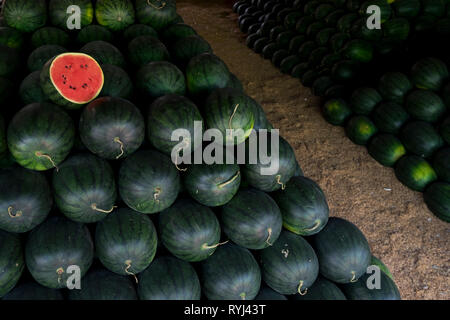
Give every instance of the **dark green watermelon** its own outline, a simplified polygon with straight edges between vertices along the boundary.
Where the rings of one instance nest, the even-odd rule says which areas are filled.
[[[309,71],[309,66],[307,62],[304,62],[297,65],[292,69],[291,74],[293,77],[301,79],[305,73]]]
[[[327,3],[322,3],[324,4],[320,4],[316,9],[314,13],[314,16],[316,20],[322,20],[335,9],[335,6],[333,4]]]
[[[54,27],[44,27],[37,30],[32,34],[31,41],[32,47],[36,48],[40,47],[44,45],[58,45],[62,47],[68,47],[70,39],[68,34],[62,30]]]
[[[169,52],[164,44],[155,37],[153,36],[144,35],[135,38],[129,42],[128,47],[128,55],[129,59],[135,66],[140,67],[144,66],[150,62],[157,61],[162,61],[169,60]]]
[[[424,199],[426,204],[430,211],[443,221],[450,222],[450,218],[449,214],[450,210],[450,184],[443,182],[434,182],[427,187],[424,193]]]
[[[24,300],[30,301],[45,300],[64,300],[61,290],[52,289],[42,286],[37,283],[33,282],[28,282],[17,286],[13,289],[7,294],[3,298],[3,300],[15,301]]]
[[[421,0],[397,0],[392,3],[392,4],[395,14],[398,17],[403,17],[409,19],[416,17],[420,12],[421,6]]]
[[[26,77],[24,79],[20,85],[19,89],[19,93],[21,100],[25,105],[30,104],[35,102],[39,103],[48,101],[47,97],[42,90],[40,83],[40,70],[31,73]]]
[[[256,118],[256,113],[257,103],[244,93],[234,89],[229,88],[219,89],[214,90],[208,97],[205,102],[204,113],[206,125],[210,128],[218,129],[221,133],[222,137],[225,141],[216,141],[216,143],[227,145],[239,144],[245,141],[252,132]]]
[[[226,204],[222,208],[221,220],[224,233],[235,243],[249,249],[263,249],[273,244],[277,239],[281,231],[282,225],[282,218],[280,210],[274,200],[264,192],[253,189],[241,190]]]
[[[246,44],[251,50],[254,46],[255,42],[261,38],[258,34],[254,33],[247,36],[246,40]]]
[[[246,162],[242,168],[243,175],[251,187],[267,192],[275,191],[281,188],[284,189],[286,184],[294,174],[296,169],[297,164],[294,152],[292,148],[287,141],[275,134],[269,132],[267,136],[261,135],[261,133],[254,137],[251,136],[249,140],[253,146],[251,152],[247,142],[246,151],[247,158]],[[276,156],[271,153],[272,143],[276,143],[277,138],[279,146],[278,151],[277,164],[268,159]],[[266,143],[265,150],[260,148],[260,143]]]
[[[316,96],[321,96],[319,97],[325,96],[326,91],[335,84],[335,83],[331,77],[327,75],[323,75],[325,76],[321,76],[314,80],[311,91]]]
[[[191,59],[186,68],[186,72],[187,86],[189,93],[195,97],[207,97],[215,88],[223,88],[227,86],[230,78],[230,73],[228,68],[222,60],[216,56],[210,53],[203,53]]]
[[[330,68],[336,63],[342,59],[342,54],[338,53],[329,53],[325,55],[324,55],[320,63],[320,66],[326,68]]]
[[[266,37],[260,37],[259,39],[255,40],[255,41],[252,47],[253,51],[256,53],[262,54],[263,53],[263,49],[270,43],[272,43],[270,39]],[[277,48],[278,49],[279,47],[277,43],[273,42],[273,43]]]
[[[281,67],[281,62],[289,56],[289,51],[285,49],[281,49],[274,52],[274,53],[271,59],[272,64],[276,67],[279,68]]]
[[[313,41],[310,40],[305,42],[300,46],[298,51],[298,55],[300,59],[305,60],[309,59],[310,56],[312,52],[317,46],[317,44]]]
[[[361,68],[359,62],[351,60],[343,60],[333,65],[332,70],[332,75],[334,80],[341,82],[347,82],[354,81],[358,74]]]
[[[426,122],[420,121],[414,121],[405,125],[401,130],[399,137],[402,142],[407,150],[412,153],[425,158],[429,157],[442,146],[443,146],[444,142],[437,131],[435,130],[433,126]]]
[[[79,126],[80,136],[83,143],[91,152],[105,159],[117,159],[126,157],[136,151],[142,143],[145,137],[145,131],[144,120],[138,108],[127,100],[121,98],[107,97],[102,97],[95,100],[86,106],[81,115]]]
[[[197,32],[190,26],[184,23],[174,23],[176,24],[172,24],[163,30],[161,35],[164,43],[169,46],[182,39],[183,38],[194,35],[197,35]]]
[[[440,60],[435,58],[429,57],[418,61],[414,64],[411,70],[411,81],[417,88],[431,90],[435,91],[439,91],[449,76],[449,73],[446,64]]]
[[[155,213],[163,210],[171,206],[177,197],[180,189],[180,178],[177,170],[169,157],[156,151],[150,150],[141,150],[126,158],[122,164],[120,169],[118,182],[120,195],[124,202],[131,208],[137,211],[145,213]]]
[[[385,134],[381,134],[375,135],[368,145],[368,151],[371,156],[377,161],[381,164],[385,166],[392,167],[400,158],[406,154],[406,150],[405,147],[397,137],[391,134]]]
[[[201,147],[201,141],[195,141],[194,136],[195,121],[199,126],[203,126],[203,119],[196,105],[186,98],[182,96],[173,94],[163,96],[157,99],[150,105],[147,119],[147,123],[152,124],[147,127],[147,136],[153,146],[158,150],[170,156],[174,148],[182,144],[180,150],[186,151],[194,152],[195,148]],[[184,137],[183,142],[177,141],[172,141],[172,135],[176,129],[183,129],[189,131],[189,136]]]
[[[0,27],[0,45],[15,49],[21,49],[24,43],[24,37],[21,32],[16,29],[8,27]]]
[[[201,264],[201,277],[202,291],[208,300],[251,300],[255,298],[259,291],[261,283],[261,272],[257,262],[249,250],[230,243],[217,247],[216,252]]]
[[[135,8],[136,10],[136,17],[139,23],[150,25],[152,27],[156,30],[159,31],[163,29],[172,23],[177,19],[176,4],[176,0],[136,0]]]
[[[28,69],[30,72],[37,71],[42,69],[45,63],[55,56],[67,52],[67,51],[64,47],[57,45],[44,45],[37,48],[31,52],[28,58],[27,63]]]
[[[14,117],[9,125],[7,134],[9,150],[18,163],[26,168],[34,170],[46,170],[55,167],[64,160],[69,153],[74,143],[75,129],[72,120],[67,113],[55,105],[47,103],[33,103],[20,110]]]
[[[349,32],[355,20],[356,21],[358,19],[358,15],[355,13],[351,12],[342,16],[338,21],[336,25],[339,32],[345,33]]]
[[[326,121],[334,125],[342,125],[345,121],[352,113],[345,100],[341,99],[329,99],[322,107],[322,113]]]
[[[105,27],[98,25],[88,25],[80,30],[77,35],[76,39],[79,44],[84,45],[94,41],[98,41],[111,42],[113,41],[113,35],[111,31],[110,31]]]
[[[95,15],[96,19],[99,24],[108,28],[114,31],[118,31],[126,29],[130,25],[134,24],[135,20],[135,12],[133,4],[131,0],[97,0],[95,6]]]
[[[394,102],[381,102],[373,111],[371,114],[371,118],[373,122],[380,132],[396,134],[400,131],[400,128],[409,120],[409,115],[406,111],[401,105]]]
[[[214,207],[223,205],[230,201],[236,193],[241,183],[241,176],[238,164],[220,164],[214,163],[209,165],[205,164],[193,165],[189,167],[184,177],[184,185],[190,196],[203,205]]]
[[[88,272],[81,282],[81,289],[73,289],[68,291],[68,300],[115,300],[113,301],[122,300],[136,300],[138,299],[135,287],[131,279],[124,276],[121,276],[104,269],[96,269]]]
[[[200,282],[195,270],[189,263],[169,256],[156,258],[148,268],[139,275],[138,293],[141,300],[200,300],[201,292]]]
[[[264,286],[266,287],[261,287],[261,288],[257,296],[256,296],[254,300],[287,300],[286,296],[280,294],[269,287]]]
[[[53,185],[55,202],[59,210],[70,219],[77,222],[90,223],[100,221],[113,211],[116,198],[116,187],[113,170],[106,160],[101,159],[86,153],[72,156],[62,163],[58,171],[53,171]]]
[[[372,254],[370,265],[372,266],[376,266],[384,273],[390,278],[393,280],[394,280],[392,275],[387,266],[378,258],[373,255]]]
[[[109,64],[124,68],[125,64],[125,59],[121,52],[113,45],[105,41],[99,40],[95,40],[97,41],[92,41],[84,45],[79,51],[88,55],[94,58],[100,65],[105,64]]]
[[[307,236],[315,234],[321,231],[328,221],[329,210],[325,195],[319,186],[313,181],[305,177],[297,176],[290,179],[287,184],[285,190],[278,190],[273,196],[281,211],[283,219],[283,226],[288,230],[292,232],[303,236]]]
[[[142,36],[152,36],[158,38],[158,33],[151,27],[147,25],[141,24],[134,24],[126,28],[123,32],[123,36],[124,38],[127,42],[128,43],[135,38]]]
[[[310,38],[311,39],[315,39],[319,31],[320,31],[326,27],[325,23],[322,21],[315,21],[309,25],[306,31],[306,36]]]
[[[133,84],[128,74],[121,68],[117,66],[108,64],[101,65],[103,73],[104,79],[104,83],[101,91],[99,95],[101,97],[111,97],[122,98],[126,99],[130,97],[132,93],[133,89]]]
[[[344,294],[335,283],[332,282],[321,276],[318,277],[312,286],[308,290],[306,294],[304,295],[297,294],[293,296],[293,300],[347,300]]]
[[[366,116],[360,115],[356,115],[351,118],[348,122],[345,129],[347,137],[356,144],[361,145],[366,145],[372,136],[377,133],[378,130],[374,123]]]
[[[4,296],[14,288],[20,277],[23,271],[25,266],[23,250],[19,236],[15,234],[9,233],[0,229],[0,298]]]
[[[260,259],[263,278],[266,284],[274,290],[282,294],[306,294],[307,290],[314,282],[318,276],[319,268],[318,260],[313,248],[309,245],[307,241],[300,236],[288,231],[282,231],[278,239],[272,246],[268,247],[261,251]]]
[[[0,77],[4,77],[9,76],[16,72],[19,67],[23,62],[20,58],[20,52],[16,49],[11,48],[3,45],[0,45]]]
[[[416,89],[409,93],[406,99],[405,107],[408,113],[415,119],[430,122],[435,122],[439,120],[444,115],[446,111],[446,107],[440,96],[431,91],[422,89]]]
[[[334,282],[339,283],[347,283],[354,282],[364,274],[370,262],[371,256],[369,244],[361,231],[352,223],[341,218],[331,217],[324,229],[313,238],[313,246],[318,256],[321,275]]]
[[[364,115],[369,115],[372,110],[382,101],[382,98],[376,89],[368,87],[362,87],[355,90],[352,94],[350,98],[350,104],[352,111],[357,114]]]
[[[34,229],[29,235],[25,250],[26,264],[28,269],[35,280],[40,284],[49,288],[58,289],[67,287],[67,282],[72,274],[67,267],[75,265],[80,268],[80,276],[82,277],[86,274],[92,263],[94,256],[94,246],[89,231],[85,225],[71,221],[63,217],[52,217]]]
[[[441,136],[446,142],[448,144],[450,144],[450,117],[448,117],[440,124],[439,131],[439,132]]]
[[[200,54],[205,53],[212,53],[212,49],[208,42],[198,35],[192,35],[181,38],[172,45],[171,49],[171,53],[172,57],[180,66],[184,67],[188,64],[191,59]]]
[[[334,33],[335,33],[335,29],[333,28],[324,28],[317,33],[315,39],[316,43],[320,46],[325,46],[328,44],[329,40]]]
[[[13,0],[2,3],[2,14],[4,18],[7,25],[11,27],[15,28],[23,32],[31,32],[45,25],[47,20],[47,6],[45,0],[37,0],[32,3],[28,0]]]
[[[156,62],[152,62],[140,68],[136,75],[136,86],[143,94],[153,99],[168,94],[175,94],[184,95],[186,92],[186,82],[183,73],[174,65],[165,61],[158,61]]]
[[[157,245],[157,232],[150,218],[146,215],[127,208],[120,208],[111,213],[104,219],[97,223],[95,234],[95,242],[96,254],[104,266],[111,271],[121,275],[134,275],[139,273],[146,269],[150,264],[155,256]]]
[[[408,92],[412,89],[412,85],[407,76],[402,73],[398,72],[388,72],[383,75],[380,79],[378,85],[378,91],[385,100],[402,103]]]
[[[346,33],[342,32],[341,33],[337,33],[330,37],[329,43],[330,47],[333,52],[337,52],[341,51],[342,47],[350,40],[350,36]]]
[[[403,18],[395,18],[386,21],[383,25],[382,30],[383,28],[383,40],[387,42],[398,42],[407,40],[410,32],[410,25],[407,19]]]
[[[373,57],[373,48],[370,42],[363,40],[357,39],[349,41],[343,49],[347,58],[352,60],[361,62],[366,63],[371,61]]]
[[[383,272],[380,271],[379,288],[370,289],[367,284],[374,285],[374,281],[370,278],[372,274],[364,274],[357,282],[345,284],[341,286],[341,290],[349,300],[400,300],[400,294],[396,285],[392,279]]]
[[[406,155],[397,161],[395,168],[395,174],[398,180],[406,186],[411,189],[417,191],[423,191],[427,185],[431,183],[437,179],[437,175],[435,171],[431,165],[426,160],[419,156],[415,155]]]
[[[161,236],[161,240],[165,247],[175,256],[180,259],[191,262],[195,262],[204,260],[214,253],[219,243],[221,231],[218,219],[211,209],[188,199],[179,199],[172,206],[161,213],[159,220],[159,231]]]
[[[440,179],[446,182],[450,183],[450,147],[445,147],[436,152],[434,156],[433,163],[433,167],[437,174]]]
[[[68,13],[68,8],[73,5],[80,7],[80,27],[82,28],[92,23],[94,16],[94,8],[92,4],[91,0],[49,0],[49,16],[51,24],[60,28],[65,29],[74,29],[75,25],[74,26],[75,19],[71,19],[76,12],[74,8]]]

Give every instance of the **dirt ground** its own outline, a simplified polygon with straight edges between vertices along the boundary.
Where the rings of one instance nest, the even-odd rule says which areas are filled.
[[[236,25],[237,15],[231,11],[231,0],[177,0],[179,14],[203,37],[210,43],[214,51],[241,80],[247,93],[262,105],[268,118],[295,150],[297,158],[306,176],[310,177],[320,185],[326,194],[332,215],[342,217],[356,224],[367,237],[374,255],[382,259],[392,272],[403,299],[450,299],[450,225],[437,219],[425,206],[421,193],[409,190],[397,180],[392,169],[381,166],[368,155],[365,147],[355,145],[345,136],[343,128],[329,125],[319,113],[320,100],[312,95],[309,89],[303,87],[298,80],[283,74],[270,63],[246,47],[245,38]]]

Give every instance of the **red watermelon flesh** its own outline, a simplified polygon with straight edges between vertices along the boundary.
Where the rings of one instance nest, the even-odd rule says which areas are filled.
[[[88,55],[80,53],[65,53],[56,57],[53,61],[50,67],[50,77],[53,85],[60,95],[67,100],[73,103],[80,104],[86,104],[96,98],[101,91],[104,83],[104,77],[102,69],[95,59]]]

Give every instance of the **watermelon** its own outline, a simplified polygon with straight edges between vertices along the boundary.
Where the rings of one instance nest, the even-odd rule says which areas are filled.
[[[437,179],[437,175],[435,171],[431,165],[426,160],[419,156],[415,155],[406,155],[397,161],[395,168],[395,174],[398,180],[406,186],[411,189],[417,191],[423,191],[427,185],[431,183]]]
[[[163,29],[172,23],[177,19],[176,4],[176,0],[136,0],[136,17],[139,23],[149,25],[158,31]]]
[[[58,289],[66,287],[68,279],[72,274],[66,269],[70,266],[75,265],[80,268],[80,276],[82,277],[86,274],[92,263],[94,255],[94,246],[89,231],[85,225],[71,221],[63,217],[52,217],[32,230],[28,237],[25,249],[25,258],[27,267],[34,279],[40,284],[49,288]]]
[[[153,150],[141,150],[123,160],[119,173],[119,180],[118,180],[120,196],[127,205],[134,210],[145,213],[155,213],[163,210],[171,206],[177,197],[180,189],[180,178],[178,172],[168,156]]]
[[[344,15],[339,19],[336,26],[337,26],[338,31],[342,32],[343,33],[348,33],[350,30],[354,22],[358,19],[358,15],[355,13],[351,12]]]
[[[440,180],[450,183],[450,147],[445,147],[441,149],[434,155],[434,157],[433,162],[432,162],[434,170],[435,170]]]
[[[350,36],[346,33],[337,33],[330,37],[329,43],[330,47],[333,52],[337,52],[341,51],[342,47],[347,43],[350,38]]]
[[[82,280],[81,285],[81,289],[77,289],[69,290],[68,295],[68,300],[138,300],[137,294],[132,281],[127,277],[116,274],[104,269],[96,269],[88,272]]]
[[[450,184],[443,182],[434,182],[427,187],[424,193],[424,199],[426,204],[430,211],[443,221],[450,222],[449,211],[450,213]]]
[[[148,268],[139,275],[138,293],[141,300],[200,300],[201,292],[200,282],[195,270],[189,263],[169,256],[156,258]]]
[[[246,144],[246,154],[248,159],[242,168],[243,175],[250,186],[263,191],[268,192],[274,191],[280,189],[284,189],[286,184],[294,174],[297,164],[295,157],[294,151],[287,141],[277,135],[273,134],[261,138],[261,133],[259,133],[257,139],[251,138],[253,141],[253,148]],[[272,163],[273,159],[267,159],[273,156],[271,151],[273,142],[273,139],[278,139],[278,151],[277,163]],[[258,145],[256,145],[256,140],[258,140]],[[253,150],[258,147],[258,151]],[[259,149],[263,145],[262,149]]]
[[[371,61],[373,56],[373,48],[370,42],[364,40],[354,39],[347,43],[343,50],[344,50],[345,54],[347,58],[352,60],[361,62],[366,63]]]
[[[91,0],[49,0],[49,16],[51,24],[58,27],[62,29],[72,29],[78,27],[73,23],[77,21],[77,19],[73,19],[73,14],[77,12],[73,8],[69,13],[67,12],[71,5],[78,6],[80,9],[80,13],[79,20],[81,29],[92,23],[94,16],[94,9]]]
[[[220,244],[219,242],[221,229],[217,217],[211,209],[195,202],[189,199],[178,199],[172,206],[161,213],[159,220],[159,231],[161,236],[161,240],[165,247],[176,257],[185,261],[194,262],[205,260],[212,254]]]
[[[300,236],[287,231],[282,231],[278,239],[272,246],[268,247],[261,251],[260,260],[263,277],[266,284],[278,293],[285,294],[294,294],[298,293],[302,295],[306,294],[308,289],[314,282],[318,276],[319,268],[318,259],[311,245],[304,239]]]
[[[99,95],[101,97],[111,97],[128,99],[131,95],[133,90],[133,85],[132,81],[129,76],[122,68],[112,65],[107,64],[103,64],[101,67],[104,77],[104,83],[101,91]]]
[[[265,45],[261,51],[261,54],[264,59],[268,59],[271,60],[273,56],[278,50],[278,46],[274,43],[270,43],[266,45]]]
[[[289,55],[289,54],[288,50],[282,49],[278,50],[273,54],[271,61],[274,66],[280,69],[282,61],[288,57]]]
[[[32,32],[39,28],[45,26],[47,19],[47,6],[45,0],[37,0],[32,3],[28,0],[11,0],[3,2],[2,13],[4,18],[7,25],[11,27],[15,28],[23,32]]]
[[[371,156],[377,161],[381,164],[388,167],[393,167],[396,162],[403,156],[407,153],[405,147],[399,139],[395,136],[391,134],[376,134],[370,142],[368,146],[368,151]]]
[[[335,29],[333,28],[324,28],[317,33],[315,39],[316,43],[320,46],[324,46],[328,44],[329,40],[334,33],[335,33]]]
[[[273,244],[277,239],[281,231],[282,225],[282,218],[280,210],[274,200],[264,192],[253,189],[241,190],[226,204],[222,208],[221,220],[224,233],[235,243],[243,247],[254,250],[259,249],[263,249]]]
[[[431,90],[435,91],[439,91],[449,76],[449,73],[446,64],[440,60],[435,58],[429,57],[430,58],[425,58],[418,61],[414,64],[411,70],[411,81],[417,88]]]
[[[31,44],[35,49],[44,45],[57,45],[62,47],[66,47],[69,45],[70,39],[67,33],[60,29],[53,27],[44,27],[37,30],[32,34],[31,40]]]
[[[201,278],[202,291],[208,300],[251,300],[255,298],[259,291],[261,283],[261,272],[257,262],[249,250],[230,243],[218,247],[215,253],[210,257],[201,263]]]
[[[341,99],[329,99],[322,107],[322,113],[326,121],[334,125],[342,125],[345,121],[352,113],[345,100]]]
[[[255,53],[262,53],[262,50],[269,44],[271,40],[270,39],[266,37],[262,37],[262,38],[257,39],[253,45],[253,47],[252,48]],[[274,43],[277,47],[277,49],[279,48],[277,43],[274,42]]]
[[[336,9],[332,11],[331,11],[324,19],[328,27],[335,27],[340,18],[345,15],[346,11],[341,9]]]
[[[352,223],[344,219],[335,217],[331,217],[323,230],[314,236],[312,243],[318,257],[321,275],[334,282],[339,283],[347,283],[354,282],[364,274],[370,262],[371,256],[369,244],[361,231]]]
[[[308,292],[304,295],[297,294],[293,296],[293,300],[347,300],[344,294],[338,286],[334,283],[319,275],[318,277],[312,286],[308,290]]]
[[[437,122],[443,115],[446,111],[446,107],[444,103],[440,97],[432,91],[420,89],[416,89],[409,93],[406,99],[405,103],[405,107],[408,113],[415,119],[430,122]]]
[[[384,273],[390,278],[393,280],[394,280],[392,275],[387,266],[379,259],[373,255],[372,254],[370,265],[375,266],[376,266]]]
[[[297,11],[292,11],[285,16],[284,21],[284,25],[286,28],[287,29],[295,29],[296,24],[299,18],[303,16],[303,15],[301,12]]]
[[[77,35],[76,39],[78,43],[84,46],[85,45],[91,42],[97,41],[112,42],[113,40],[113,35],[111,31],[110,31],[105,27],[98,25],[88,25],[80,30]]]
[[[326,76],[321,76],[314,80],[311,91],[316,96],[325,96],[325,94],[326,90],[335,84],[331,77],[324,75]]]
[[[441,136],[445,141],[448,144],[450,144],[450,117],[447,117],[441,124],[439,130],[439,132]]]
[[[300,47],[298,51],[298,55],[300,59],[305,60],[309,59],[310,56],[312,52],[317,46],[317,44],[313,41],[305,41]]]
[[[229,202],[235,195],[241,183],[241,176],[238,164],[215,164],[203,164],[190,166],[184,176],[184,186],[191,197],[203,205],[214,207],[223,205]]]
[[[12,290],[18,281],[24,269],[25,264],[24,259],[23,250],[19,236],[2,230],[0,230],[0,278],[0,298],[6,295],[11,290]]]
[[[373,135],[377,133],[378,130],[374,123],[366,116],[361,115],[357,115],[352,117],[348,122],[345,129],[347,137],[356,144],[361,145],[366,145]]]
[[[372,284],[373,280],[370,279],[371,274],[364,274],[359,280],[355,282],[342,285],[341,288],[342,291],[349,300],[400,300],[400,294],[397,287],[392,279],[387,275],[383,272],[380,272],[380,288],[374,288],[372,289],[368,288],[368,283]]]
[[[412,85],[407,76],[402,73],[398,72],[390,72],[384,74],[380,79],[378,85],[378,91],[385,100],[402,103],[404,98],[408,92],[412,89]]]
[[[322,59],[320,63],[320,67],[329,68],[331,68],[334,64],[342,59],[342,55],[339,53],[329,53],[322,57]]]
[[[279,48],[287,49],[291,40],[296,34],[295,32],[291,31],[284,31],[280,33],[277,36],[275,41]]]
[[[138,108],[127,100],[121,98],[103,97],[95,100],[88,105],[83,111],[80,118],[79,129],[82,142],[91,152],[105,159],[117,159],[127,157],[138,149],[141,145],[145,137],[145,129],[144,120]]]
[[[120,31],[125,29],[130,25],[134,24],[135,20],[135,12],[133,4],[131,0],[97,0],[95,7],[95,15],[97,22],[101,25],[106,27],[111,30],[116,31]]]
[[[95,40],[97,41],[92,41],[84,45],[80,50],[80,52],[89,55],[99,63],[97,64],[110,64],[115,65],[121,67],[125,67],[125,59],[121,52],[113,45],[105,41],[99,40]]]
[[[289,53],[294,54],[296,54],[298,51],[301,45],[306,41],[306,37],[303,35],[296,35],[298,36],[294,36],[290,41],[288,49]]]
[[[10,151],[17,163],[29,169],[36,170],[46,170],[55,167],[65,159],[73,146],[75,134],[75,129],[72,120],[69,115],[58,107],[48,103],[33,103],[20,110],[14,117],[10,123],[7,131],[8,145]]]
[[[135,66],[140,67],[154,61],[163,61],[169,59],[169,52],[164,44],[155,37],[151,36],[144,35],[135,38],[129,42],[128,47],[128,55],[129,59]]]
[[[327,3],[323,3],[325,4],[320,4],[316,9],[314,13],[314,16],[316,20],[321,20],[323,19],[334,10],[335,10],[335,6],[331,4]]]
[[[52,184],[54,189],[54,194],[55,202],[59,210],[67,217],[75,222],[90,223],[100,221],[113,211],[116,198],[116,188],[113,170],[106,160],[101,159],[86,153],[72,156],[62,163],[58,171],[54,171]]]
[[[360,115],[369,115],[374,108],[382,101],[382,98],[376,89],[368,87],[362,87],[355,90],[352,94],[350,98],[350,105],[353,112]]]
[[[403,18],[396,18],[388,20],[384,23],[382,28],[383,30],[383,40],[389,42],[397,42],[407,40],[410,32],[410,25],[407,19]]]
[[[186,83],[185,78],[181,70],[180,70],[174,65],[165,61],[155,61],[147,64],[139,69],[136,75],[136,86],[144,95],[154,99],[167,94],[173,94],[184,95],[186,92]]]
[[[269,287],[264,286],[263,288],[262,286],[258,294],[255,298],[254,300],[287,300],[286,296],[280,294]]]
[[[392,4],[395,14],[395,16],[399,17],[403,17],[409,19],[416,17],[420,12],[421,6],[421,0],[397,0],[392,3]]]
[[[328,98],[333,98],[337,99],[338,98],[342,98],[348,95],[347,88],[345,85],[340,84],[336,84],[328,88],[325,93],[325,97]]]
[[[399,132],[400,128],[408,121],[409,115],[406,111],[401,105],[394,102],[382,102],[371,112],[371,118],[373,122],[380,132],[389,133],[395,134]]]
[[[58,45],[44,45],[39,47],[32,51],[28,58],[27,63],[28,68],[30,72],[41,70],[44,65],[50,60],[54,57],[62,54],[68,52],[65,48]]]
[[[208,42],[201,37],[197,35],[192,35],[181,38],[172,45],[171,49],[171,53],[173,60],[177,62],[180,66],[185,67],[193,57],[203,53],[212,53],[212,49]]]
[[[35,172],[18,167],[11,168],[0,170],[0,190],[2,197],[0,204],[0,228],[9,232],[20,233],[26,232],[31,230],[44,221],[51,209],[53,201],[49,185],[45,177],[41,173]]]
[[[401,130],[399,137],[406,149],[412,153],[425,158],[429,157],[442,146],[443,146],[444,142],[437,131],[429,123],[421,121],[414,121],[405,125]]]
[[[24,79],[21,83],[19,89],[19,93],[21,100],[25,105],[37,102],[39,103],[48,101],[48,100],[42,89],[40,85],[40,70],[31,73],[26,77]]]
[[[161,36],[163,40],[163,42],[167,45],[171,45],[180,40],[183,38],[194,35],[197,35],[197,32],[190,26],[184,23],[176,23],[169,26],[163,30]]]
[[[238,22],[240,30],[244,33],[248,33],[248,29],[250,26],[258,21],[256,17],[248,15],[243,16],[239,17]]]
[[[285,190],[279,190],[274,193],[273,196],[281,211],[283,219],[283,226],[288,230],[296,234],[307,236],[315,234],[321,231],[328,221],[329,210],[325,195],[319,186],[313,181],[305,177],[297,176],[290,179],[286,186]]]
[[[134,24],[126,28],[123,32],[123,36],[127,43],[128,43],[135,38],[142,36],[152,36],[158,38],[158,33],[151,27],[147,25],[141,24]]]
[[[309,71],[309,66],[307,62],[304,62],[297,65],[292,69],[291,74],[293,77],[298,78],[302,78],[304,74],[308,71]]]
[[[29,301],[46,300],[64,300],[61,290],[47,288],[40,285],[35,282],[28,282],[17,286],[2,298],[5,301],[10,300],[14,301],[25,300]]]
[[[269,20],[262,23],[259,31],[258,32],[259,35],[263,37],[269,37],[272,29],[278,26],[277,22],[272,20]]]
[[[19,49],[23,46],[24,40],[24,38],[21,32],[16,29],[8,27],[0,27],[0,45],[15,49]]]
[[[257,22],[258,23],[255,23],[249,26],[247,31],[248,35],[250,35],[255,34],[256,36],[257,31],[260,29],[261,23]]]
[[[298,34],[305,35],[310,24],[311,24],[316,21],[315,20],[313,17],[309,16],[304,16],[300,18],[299,18],[296,24],[295,29],[296,30]]]
[[[221,142],[216,140],[216,142],[228,145],[239,144],[245,141],[251,133],[254,126],[256,115],[256,102],[244,93],[234,89],[229,88],[219,89],[214,90],[208,97],[205,103],[204,113],[206,125],[210,128],[218,129],[226,140]]]
[[[315,39],[319,31],[323,30],[326,26],[324,22],[322,21],[315,21],[309,25],[306,31],[306,36],[311,39]]]
[[[349,60],[343,60],[333,65],[332,70],[332,75],[335,80],[341,82],[348,82],[353,80],[357,77],[358,73],[360,70],[360,66],[358,62],[357,61]]]
[[[95,234],[95,242],[96,254],[103,265],[109,270],[120,275],[134,275],[139,273],[146,269],[150,264],[155,256],[157,245],[157,232],[150,218],[144,214],[132,210],[127,208],[120,208],[111,213],[97,224]]]

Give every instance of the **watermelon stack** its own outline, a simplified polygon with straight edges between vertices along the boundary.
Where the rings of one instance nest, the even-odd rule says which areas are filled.
[[[251,299],[266,297],[316,299],[400,299],[400,293],[386,271],[381,271],[383,291],[372,293],[365,284],[368,266],[380,264],[373,261],[368,242],[359,229],[349,221],[329,216],[327,200],[318,184],[305,177],[288,142],[274,133],[268,140],[263,129],[272,129],[260,104],[244,93],[242,84],[213,52],[211,46],[177,15],[175,1],[83,0],[50,0],[48,13],[43,0],[32,5],[24,0],[7,0],[4,10],[8,39],[0,49],[7,62],[0,65],[1,107],[0,133],[0,297],[6,300],[57,300],[65,298],[74,300]],[[196,136],[198,126],[216,130],[215,153]],[[81,8],[81,30],[64,23],[70,17],[69,4]],[[237,163],[221,151],[240,150],[247,157],[257,154],[253,162]],[[199,152],[218,158],[199,164],[186,161]],[[69,280],[78,267],[82,289],[69,289]],[[21,56],[29,60],[30,69],[14,62]],[[171,139],[176,129],[182,129],[181,141]],[[264,157],[278,156],[275,169]],[[254,151],[265,143],[266,154]],[[30,19],[20,19],[25,8]]]

